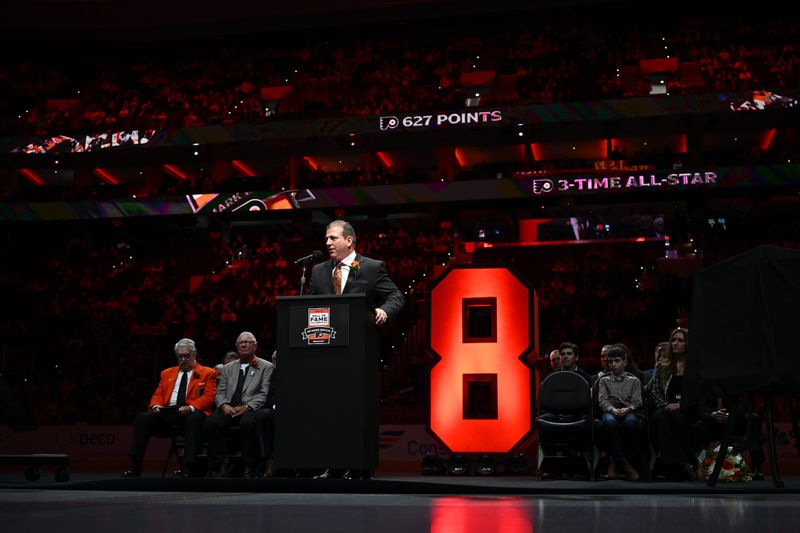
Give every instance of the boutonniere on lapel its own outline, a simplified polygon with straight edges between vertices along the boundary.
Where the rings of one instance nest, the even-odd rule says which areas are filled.
[[[350,264],[350,273],[354,274],[354,275],[358,273],[360,268],[360,264],[359,261],[355,260]]]
[[[252,377],[255,373],[255,369],[259,368],[258,367],[258,360],[254,358],[250,361],[250,365],[251,369],[250,370],[250,374]]]

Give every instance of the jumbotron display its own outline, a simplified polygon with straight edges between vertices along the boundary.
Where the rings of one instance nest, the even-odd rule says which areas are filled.
[[[354,187],[335,187],[278,191],[255,191],[191,194],[181,198],[95,202],[24,203],[20,202],[0,203],[0,220],[64,220],[109,218],[150,215],[214,215],[235,213],[239,215],[282,209],[318,209],[363,206],[381,206],[504,200],[540,199],[548,196],[606,194],[638,192],[652,194],[680,191],[690,194],[696,190],[800,186],[800,164],[784,164],[687,169],[679,172],[669,171],[632,172],[621,170],[574,174],[548,174],[543,172],[517,173],[513,178]]]

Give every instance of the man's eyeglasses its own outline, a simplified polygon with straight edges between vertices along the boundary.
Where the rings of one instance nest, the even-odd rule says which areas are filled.
[[[238,340],[237,345],[244,345],[255,344],[255,341],[249,340],[245,340],[241,341],[239,341]]]
[[[176,355],[176,358],[180,360],[181,359],[190,359],[194,356],[191,354],[180,354]]]

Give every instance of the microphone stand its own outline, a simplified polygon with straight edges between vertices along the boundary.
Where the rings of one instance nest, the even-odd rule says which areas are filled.
[[[302,270],[300,282],[300,288],[299,295],[303,295],[304,287],[306,280],[306,269],[307,263],[303,263]]]

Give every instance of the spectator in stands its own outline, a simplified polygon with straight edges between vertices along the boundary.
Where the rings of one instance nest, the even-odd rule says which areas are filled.
[[[461,74],[476,67],[472,59],[454,62],[453,54],[481,53],[499,32],[488,25],[485,33],[462,38],[457,27],[441,34],[449,36],[439,41],[408,43],[404,37],[385,33],[365,43],[330,42],[330,36],[319,36],[308,46],[277,48],[238,42],[215,53],[204,52],[199,57],[189,52],[147,61],[136,53],[116,55],[113,65],[90,53],[68,69],[48,67],[46,59],[26,60],[24,69],[0,66],[0,79],[10,79],[6,110],[29,108],[24,116],[9,112],[0,115],[0,129],[17,130],[24,136],[69,128],[78,130],[57,133],[97,133],[109,128],[136,129],[262,122],[270,119],[260,98],[259,85],[290,85],[304,103],[281,102],[281,115],[288,110],[318,114],[373,115],[462,106],[465,89],[458,81]],[[577,20],[571,12],[567,21],[557,15],[540,23],[547,26],[551,42],[573,42],[576,50],[594,50],[588,54],[572,54],[567,47],[545,45],[509,20],[500,34],[510,40],[519,34],[520,40],[506,50],[481,55],[515,76],[514,83],[492,88],[494,102],[515,105],[648,95],[651,87],[643,74],[624,83],[618,67],[645,58],[648,37],[640,36],[623,44],[602,33],[607,22],[602,15],[587,13],[587,19]],[[716,21],[696,17],[688,25],[712,26],[716,30],[695,34],[674,29],[663,38],[677,47],[682,60],[693,58],[697,64],[699,82],[684,86],[685,79],[669,80],[670,91],[743,90],[759,86],[796,87],[797,55],[790,42],[797,28],[777,25],[772,17],[767,15],[743,29],[734,22],[721,29]],[[86,89],[65,107],[51,108],[53,101],[75,86],[77,77]],[[379,58],[364,52],[376,44],[389,51],[404,48],[401,60],[392,52]],[[777,46],[756,48],[748,42],[769,33]],[[287,61],[300,67],[289,75]],[[231,60],[231,56],[247,56],[251,61]],[[592,84],[580,83],[586,77],[595,80]],[[70,71],[72,76],[52,75]]]
[[[141,473],[142,460],[151,435],[163,437],[170,437],[176,432],[185,436],[184,454],[181,465],[181,476],[188,477],[192,476],[195,459],[203,444],[203,423],[206,416],[211,413],[216,389],[216,382],[214,370],[196,363],[197,351],[193,340],[184,337],[176,343],[174,349],[178,365],[162,371],[159,385],[151,398],[148,411],[140,414],[134,423],[133,436],[129,452],[132,463],[131,468],[123,473],[123,477],[139,477]]]
[[[633,433],[639,429],[640,420],[635,411],[643,406],[641,381],[633,375],[625,371],[628,361],[628,353],[619,344],[608,347],[607,354],[609,371],[599,379],[599,405],[602,411],[601,419],[611,455],[608,470],[608,478],[616,478],[619,466],[623,468],[627,480],[634,481],[639,480],[639,474],[626,458],[626,443],[632,442]]]

